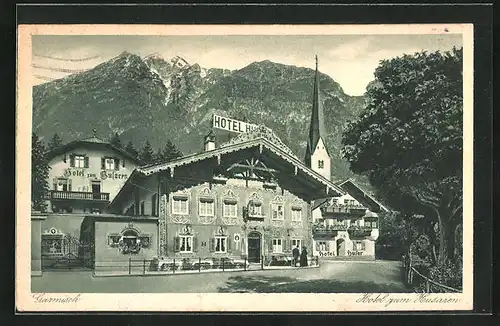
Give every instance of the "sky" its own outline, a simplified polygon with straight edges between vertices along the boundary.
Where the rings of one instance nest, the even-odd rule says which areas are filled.
[[[158,53],[167,60],[177,55],[183,58],[191,64],[197,63],[204,68],[240,69],[253,62],[267,60],[284,64],[315,69],[315,55],[318,55],[319,70],[328,75],[340,84],[346,94],[353,95],[364,95],[367,84],[375,78],[373,74],[380,60],[387,59],[424,50],[429,51],[446,50],[462,46],[462,34],[417,34],[395,35],[365,35],[213,35],[207,36],[179,35],[157,35],[153,36],[131,35],[34,35],[32,39],[32,70],[35,84],[43,83],[49,78],[60,78],[74,71],[89,69],[126,51],[143,56],[153,53]],[[54,71],[53,68],[67,71]]]

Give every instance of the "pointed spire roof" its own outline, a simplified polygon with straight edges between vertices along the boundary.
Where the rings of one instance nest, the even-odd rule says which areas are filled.
[[[326,131],[324,123],[324,116],[323,107],[320,95],[319,79],[318,62],[318,58],[316,54],[316,65],[314,85],[313,94],[313,104],[310,125],[309,136],[307,146],[306,154],[306,158],[312,154],[314,150],[317,145],[320,138],[322,138],[324,143],[326,140]],[[325,149],[328,151],[327,147],[325,142]]]

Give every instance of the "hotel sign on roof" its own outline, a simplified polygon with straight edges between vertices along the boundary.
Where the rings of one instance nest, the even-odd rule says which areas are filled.
[[[257,129],[258,127],[257,125],[248,123],[241,121],[220,116],[213,114],[213,128],[215,128],[238,133],[243,133],[251,131]]]

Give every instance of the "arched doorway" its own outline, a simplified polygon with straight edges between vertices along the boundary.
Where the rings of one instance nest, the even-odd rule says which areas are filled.
[[[259,263],[261,258],[261,234],[257,232],[250,232],[247,237],[248,255],[248,262],[251,263]]]
[[[339,239],[336,241],[337,255],[338,256],[344,256],[346,255],[345,250],[345,240],[343,239]]]

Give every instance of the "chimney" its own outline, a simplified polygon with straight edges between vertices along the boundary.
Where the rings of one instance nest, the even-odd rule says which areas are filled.
[[[213,132],[213,130],[211,130],[204,138],[204,151],[208,151],[216,149],[215,148],[215,136]]]

